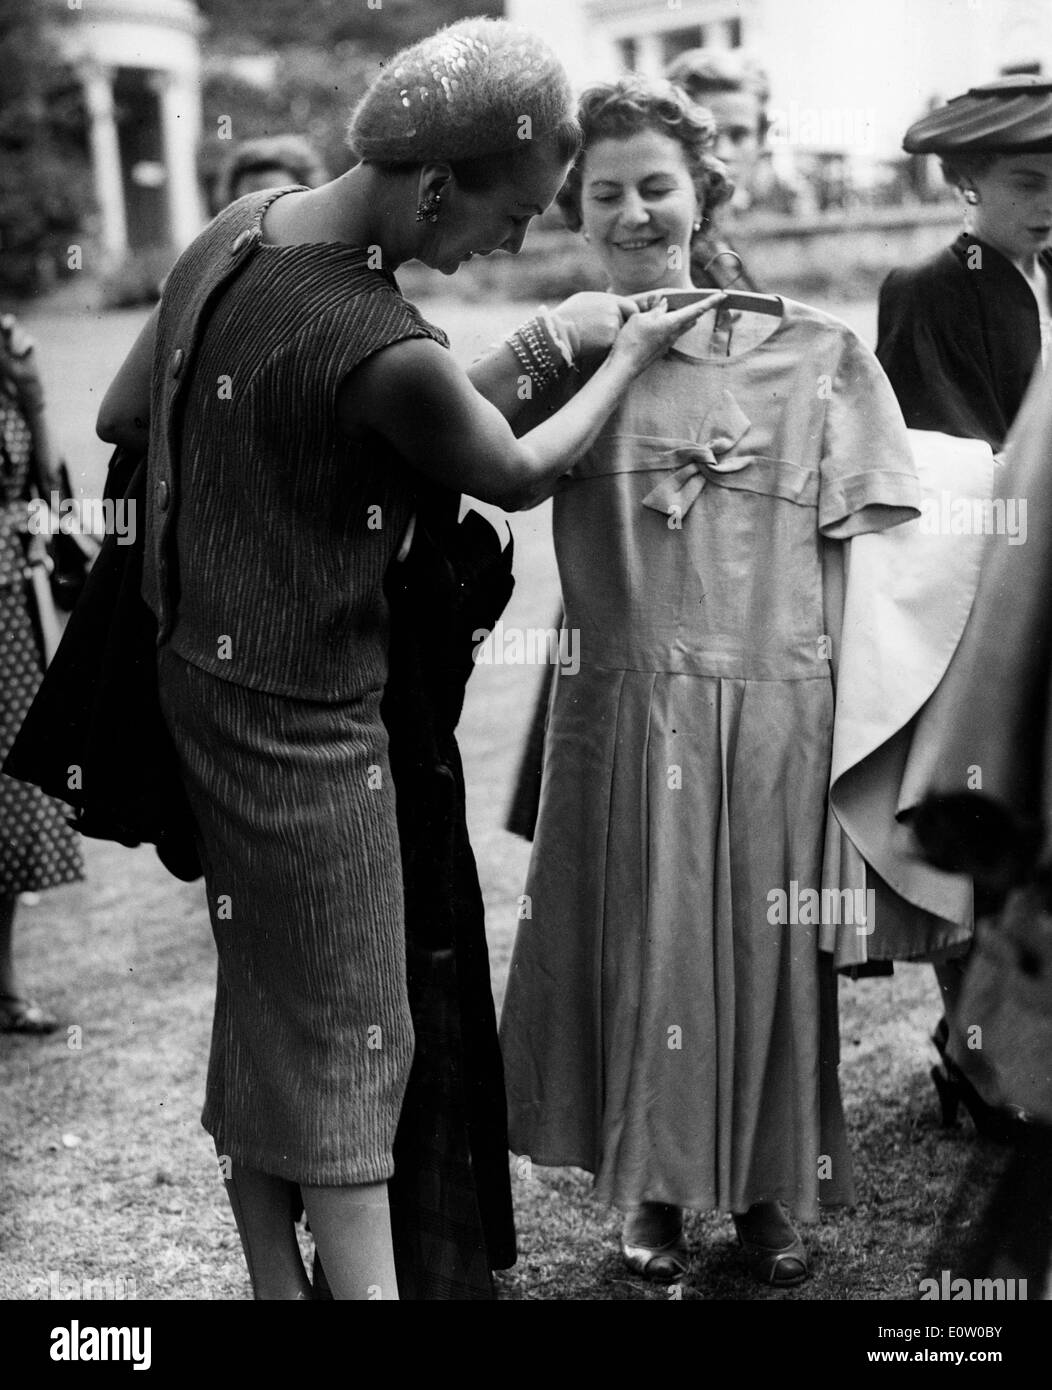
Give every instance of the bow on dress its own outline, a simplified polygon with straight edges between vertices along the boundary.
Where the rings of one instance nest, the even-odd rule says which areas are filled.
[[[677,509],[680,516],[685,515],[711,478],[716,481],[719,476],[739,472],[748,466],[751,460],[747,457],[720,461],[719,456],[728,453],[743,438],[751,423],[728,390],[724,389],[719,399],[706,416],[699,431],[699,436],[707,436],[707,441],[676,445],[659,455],[657,461],[675,470],[654,487],[642,500],[642,505],[666,515]]]

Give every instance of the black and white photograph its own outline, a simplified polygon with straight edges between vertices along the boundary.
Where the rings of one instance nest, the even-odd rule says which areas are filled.
[[[713,1331],[746,1369],[798,1374],[805,1337],[847,1369],[885,1363],[1029,1365],[1030,1305],[1052,1299],[1052,0],[0,0],[0,1288],[7,1342],[42,1375],[190,1368],[212,1304],[234,1301],[696,1302],[716,1305],[662,1324]]]

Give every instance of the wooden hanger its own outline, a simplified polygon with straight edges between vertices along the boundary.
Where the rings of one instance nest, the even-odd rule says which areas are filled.
[[[702,268],[702,275],[707,275],[715,264],[726,259],[736,262],[736,268],[726,284],[717,286],[726,294],[722,307],[734,310],[758,313],[780,318],[784,316],[784,301],[778,296],[738,290],[731,288],[743,272],[743,263],[739,254],[728,247],[715,252]],[[670,307],[685,307],[712,291],[700,291],[669,290],[660,292],[667,298]]]
[[[779,318],[784,316],[784,300],[779,296],[732,290],[719,291],[712,289],[701,290],[695,289],[690,290],[670,288],[630,296],[643,307],[657,295],[666,298],[670,309],[684,307],[709,297],[715,293],[722,293],[724,297],[719,307],[735,310],[764,314]]]

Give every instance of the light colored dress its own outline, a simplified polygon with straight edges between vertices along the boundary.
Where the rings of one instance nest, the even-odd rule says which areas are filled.
[[[804,1220],[815,1219],[819,1202],[850,1202],[853,1190],[837,1077],[835,983],[829,958],[818,956],[818,922],[778,923],[773,894],[820,887],[833,721],[833,690],[823,598],[823,548],[828,544],[915,517],[919,495],[902,413],[876,360],[849,328],[825,314],[787,300],[783,317],[766,340],[728,357],[699,358],[675,348],[636,381],[592,448],[555,493],[554,530],[568,628],[579,630],[580,671],[558,675],[550,709],[539,818],[502,1021],[512,1148],[541,1164],[578,1166],[595,1173],[597,1196],[621,1208],[656,1199],[696,1209],[743,1210],[760,1199],[782,1199]]]

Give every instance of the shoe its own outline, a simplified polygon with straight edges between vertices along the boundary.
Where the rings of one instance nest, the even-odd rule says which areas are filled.
[[[1011,1107],[1000,1107],[987,1103],[957,1065],[947,1055],[949,1032],[945,1016],[939,1020],[931,1039],[942,1060],[932,1068],[930,1074],[938,1095],[943,1128],[956,1128],[959,1112],[962,1105],[970,1116],[978,1134],[999,1143],[1014,1143],[1024,1136],[1028,1123],[1022,1112]]]
[[[734,1219],[737,1236],[749,1271],[758,1281],[769,1286],[780,1288],[794,1287],[805,1281],[809,1274],[805,1249],[801,1240],[791,1223],[787,1223],[792,1234],[792,1240],[778,1248],[759,1243],[755,1239],[743,1235],[740,1223],[743,1218],[736,1214]]]
[[[683,1278],[689,1270],[689,1249],[684,1235],[681,1231],[675,1239],[659,1247],[651,1247],[627,1244],[622,1237],[621,1246],[622,1254],[629,1269],[644,1278],[658,1283],[673,1283]]]
[[[994,1106],[986,1103],[956,1065],[947,1058],[932,1067],[930,1074],[938,1095],[942,1124],[947,1129],[956,1128],[960,1109],[962,1105],[971,1118],[977,1132],[980,1136],[1002,1144],[1017,1143],[1025,1134],[1028,1125],[1022,1113],[1011,1108]]]
[[[46,1011],[35,1001],[11,995],[0,995],[0,1032],[43,1035],[54,1032],[59,1026],[58,1019]]]
[[[689,1252],[683,1232],[683,1217],[681,1208],[662,1203],[645,1202],[625,1213],[621,1236],[621,1250],[628,1268],[642,1277],[655,1282],[672,1283],[684,1277],[689,1269]],[[625,1237],[628,1232],[659,1239],[671,1231],[675,1232],[671,1239],[657,1245],[639,1244]]]

